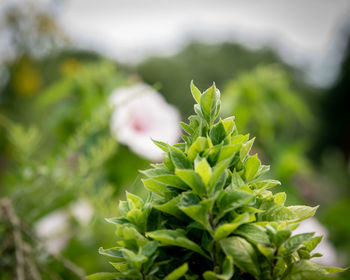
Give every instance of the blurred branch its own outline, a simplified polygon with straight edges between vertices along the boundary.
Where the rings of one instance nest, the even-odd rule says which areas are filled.
[[[20,280],[24,280],[25,278],[25,268],[24,249],[24,245],[21,234],[20,229],[20,223],[18,218],[12,206],[11,200],[8,198],[3,198],[0,202],[0,206],[3,212],[5,217],[10,223],[12,227],[12,230],[15,248],[15,253],[17,265],[16,266],[16,271],[17,279]]]

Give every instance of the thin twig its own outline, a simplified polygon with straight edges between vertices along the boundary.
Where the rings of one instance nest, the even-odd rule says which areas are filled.
[[[14,210],[10,199],[8,198],[3,198],[0,203],[4,213],[11,225],[13,230],[12,230],[15,248],[16,264],[17,262],[16,269],[17,280],[25,280],[25,266],[24,253],[23,242],[20,230],[19,231],[20,225],[20,223],[18,218]]]

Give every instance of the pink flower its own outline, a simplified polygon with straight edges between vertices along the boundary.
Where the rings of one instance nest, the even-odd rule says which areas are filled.
[[[161,160],[162,152],[151,140],[151,138],[165,142],[172,145],[178,141],[180,131],[178,124],[180,120],[180,115],[177,109],[173,106],[167,103],[163,97],[159,93],[149,86],[145,84],[138,84],[131,87],[125,88],[120,88],[116,90],[111,94],[110,101],[111,105],[115,108],[112,114],[110,127],[112,133],[120,143],[127,145],[134,152],[144,157],[153,161],[157,161]]]

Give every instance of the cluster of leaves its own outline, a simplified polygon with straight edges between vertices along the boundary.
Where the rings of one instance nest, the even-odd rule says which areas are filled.
[[[285,206],[286,194],[282,192],[273,194],[269,189],[279,184],[277,180],[271,180],[264,177],[270,166],[262,165],[257,156],[249,154],[254,141],[247,135],[239,134],[232,117],[216,121],[220,108],[220,94],[214,85],[202,93],[192,83],[191,90],[197,103],[194,107],[196,115],[189,117],[189,124],[180,123],[187,135],[183,135],[184,142],[172,146],[158,141],[154,141],[164,152],[164,163],[152,165],[152,168],[142,172],[148,177],[143,180],[144,185],[150,192],[146,201],[128,192],[126,201],[121,201],[119,205],[121,216],[107,220],[116,225],[117,246],[109,249],[100,249],[100,253],[112,259],[111,263],[117,271],[113,273],[99,273],[91,275],[88,279],[119,279],[128,280],[137,279],[150,280],[165,279],[169,280],[184,279],[228,280],[233,279],[321,279],[333,272],[338,272],[342,269],[323,267],[309,260],[320,255],[311,253],[321,240],[320,236],[314,237],[314,233],[292,234],[299,222],[314,215],[317,207],[301,206]]]

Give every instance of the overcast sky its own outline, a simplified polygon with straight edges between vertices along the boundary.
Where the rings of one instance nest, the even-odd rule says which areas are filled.
[[[158,55],[174,53],[192,38],[199,38],[209,41],[218,41],[233,40],[245,43],[252,47],[256,47],[267,44],[274,45],[287,61],[300,65],[309,70],[311,78],[324,82],[332,78],[332,68],[339,62],[342,46],[339,41],[339,31],[350,15],[350,0],[344,0],[196,0],[180,0],[174,1],[152,0],[70,0],[65,1],[59,14],[59,19],[64,28],[77,44],[90,47],[103,52],[112,57],[124,61],[137,61],[149,55]],[[320,71],[320,68],[330,68],[326,71]]]
[[[210,42],[231,41],[241,42],[250,47],[255,48],[266,45],[274,46],[286,61],[302,67],[306,70],[310,80],[322,84],[331,81],[335,74],[343,53],[344,43],[341,39],[341,29],[345,30],[346,23],[350,24],[350,0],[178,0],[174,1],[160,0],[0,0],[0,5],[13,2],[30,1],[41,7],[48,5],[55,11],[58,21],[75,45],[96,50],[107,56],[126,62],[137,62],[150,55],[165,55],[174,53],[193,39],[199,39]]]

